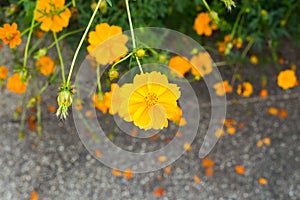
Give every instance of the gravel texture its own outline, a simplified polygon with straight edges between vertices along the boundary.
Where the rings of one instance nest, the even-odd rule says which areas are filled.
[[[38,191],[41,200],[51,200],[56,199],[75,200],[79,199],[90,200],[128,199],[132,200],[149,199],[180,200],[193,199],[258,199],[267,200],[271,199],[294,200],[300,199],[300,134],[300,126],[298,122],[300,115],[300,91],[299,86],[291,91],[284,92],[276,88],[270,90],[271,96],[264,100],[255,98],[243,99],[236,103],[229,100],[227,110],[227,118],[235,119],[239,123],[244,123],[246,128],[238,129],[235,135],[226,134],[222,137],[208,156],[215,162],[214,177],[207,177],[198,157],[198,152],[210,119],[210,108],[205,103],[201,102],[201,118],[199,132],[192,145],[192,151],[187,152],[171,165],[171,174],[165,174],[163,169],[143,174],[133,174],[132,179],[128,180],[122,177],[116,177],[112,175],[112,169],[102,164],[89,154],[80,140],[71,117],[65,122],[58,121],[53,113],[43,115],[43,136],[39,139],[34,132],[27,132],[24,141],[18,139],[19,122],[13,120],[13,113],[19,97],[5,90],[1,91],[0,112],[0,200],[17,200],[29,199],[32,190]],[[267,109],[271,106],[287,109],[288,115],[284,120],[268,114]],[[137,140],[119,135],[115,135],[114,139],[117,144],[121,142],[124,147],[129,146],[141,146]],[[258,148],[256,144],[258,140],[268,136],[271,140],[271,145]],[[55,93],[45,95],[44,99],[46,103],[55,104]],[[243,175],[236,174],[235,165],[243,165],[247,172]],[[158,198],[153,192],[159,188],[164,188],[164,194]],[[160,145],[165,143],[166,136],[161,135],[156,142]],[[266,178],[268,182],[265,186],[257,183],[260,177]],[[194,175],[200,176],[201,182],[196,184],[193,180]],[[274,75],[268,80],[275,85]],[[44,102],[43,110],[47,113],[47,106]],[[202,84],[199,90],[205,88]],[[234,100],[235,95],[229,97]],[[149,145],[148,149],[155,148]],[[55,91],[55,87],[49,90]]]

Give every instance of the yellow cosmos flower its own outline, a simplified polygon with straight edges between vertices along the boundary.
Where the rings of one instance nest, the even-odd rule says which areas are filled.
[[[63,28],[68,26],[70,17],[71,17],[71,11],[67,8],[65,8],[65,0],[38,0],[37,4],[37,8],[35,12],[35,20],[39,22],[41,22],[41,27],[40,25],[41,30],[46,31],[46,32],[50,30],[54,32],[60,32]]]
[[[297,78],[295,74],[295,71],[291,70],[285,70],[280,72],[277,78],[277,85],[283,89],[286,90],[295,86],[297,82]]]
[[[112,107],[118,108],[117,111],[120,117],[122,117],[125,121],[132,122],[137,126],[142,129],[148,130],[149,129],[162,129],[168,126],[168,119],[174,118],[174,115],[178,115],[177,110],[177,101],[181,94],[176,84],[169,84],[167,77],[159,72],[155,72],[139,74],[134,77],[133,83],[124,84],[119,91],[119,95],[112,95]],[[115,100],[116,97],[119,100]]]
[[[112,37],[122,33],[122,28],[118,26],[110,26],[110,25],[106,23],[102,23],[97,25],[95,31],[91,31],[89,34],[88,39],[89,44],[90,44],[87,48],[88,52],[92,55],[91,56],[95,57],[97,62],[100,64],[105,65],[109,63],[111,63],[116,59],[120,57],[121,57],[128,52],[128,48],[126,46],[127,40],[128,42],[128,37],[125,35],[120,35],[113,40],[106,42],[105,41]],[[101,44],[101,48],[96,48],[96,47]]]
[[[242,84],[238,85],[237,92],[240,95],[245,97],[249,97],[253,92],[253,87],[251,83],[247,82],[243,82]]]
[[[192,57],[190,61],[193,66],[191,71],[194,76],[203,76],[208,74],[212,72],[212,60],[210,56],[207,52],[199,52],[199,54]]]

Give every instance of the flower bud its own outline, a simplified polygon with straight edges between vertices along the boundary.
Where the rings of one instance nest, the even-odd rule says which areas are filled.
[[[35,59],[39,60],[41,57],[46,55],[48,50],[46,49],[48,48],[42,48],[38,50],[38,52],[34,55],[34,59]]]
[[[106,1],[102,1],[100,4],[100,8],[99,6],[100,11],[102,14],[106,14],[107,12],[107,5]]]
[[[118,78],[119,76],[119,72],[115,69],[110,69],[108,74],[109,76],[109,78],[111,81]]]
[[[159,63],[165,63],[167,60],[167,58],[165,54],[159,54],[159,55],[158,59]]]
[[[143,58],[145,55],[145,50],[143,49],[138,49],[136,52],[136,56],[139,58]]]
[[[57,116],[58,117],[62,119],[66,119],[68,114],[68,107],[72,105],[72,100],[73,94],[72,90],[73,91],[71,87],[67,86],[67,87],[60,88],[59,93],[57,99],[57,100],[59,107],[56,114]]]

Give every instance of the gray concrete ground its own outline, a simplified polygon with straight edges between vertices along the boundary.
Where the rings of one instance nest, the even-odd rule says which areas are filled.
[[[122,177],[112,176],[112,169],[104,165],[91,156],[80,141],[71,116],[66,122],[58,121],[54,114],[43,114],[43,125],[44,129],[42,137],[39,139],[34,132],[27,132],[24,141],[18,139],[19,123],[12,120],[14,110],[19,97],[4,90],[0,93],[0,183],[0,200],[18,200],[29,199],[30,193],[34,190],[39,193],[40,199],[45,200],[61,199],[70,200],[82,199],[87,200],[128,199],[132,200],[149,199],[191,200],[198,199],[260,199],[264,200],[279,199],[300,199],[300,156],[300,124],[298,123],[300,115],[300,86],[290,91],[282,91],[276,87],[276,77],[274,73],[268,81],[271,85],[270,96],[264,100],[255,97],[258,93],[259,83],[255,85],[255,93],[254,98],[247,99],[239,98],[239,102],[232,101],[228,102],[227,118],[235,119],[239,123],[245,123],[245,128],[237,130],[235,135],[226,134],[222,137],[208,157],[215,162],[214,177],[207,177],[198,157],[198,152],[210,118],[210,109],[205,103],[201,103],[201,117],[199,132],[192,145],[192,151],[186,153],[171,166],[171,174],[165,174],[163,169],[143,174],[134,174],[132,179],[128,180]],[[267,109],[271,106],[286,109],[289,115],[284,119],[267,114]],[[139,146],[136,140],[120,135],[115,137],[115,141],[120,143],[124,146]],[[258,140],[269,136],[272,145],[259,148],[255,145]],[[55,104],[55,92],[42,98],[44,103]],[[243,175],[236,174],[235,165],[243,165],[247,172]],[[165,144],[165,136],[160,134],[160,138],[149,145]],[[164,190],[164,194],[159,198],[152,193],[161,186]],[[265,186],[257,182],[261,176],[269,182]],[[193,179],[195,174],[201,179],[201,183],[195,183]],[[43,102],[43,110],[47,113],[47,107]],[[235,99],[236,95],[231,95],[229,99]],[[250,74],[256,75],[255,71],[250,70]],[[205,89],[204,84],[199,90]],[[49,90],[56,90],[55,86]],[[208,98],[203,98],[205,102]]]
[[[112,170],[99,162],[89,154],[80,141],[71,118],[64,123],[60,122],[52,115],[43,121],[44,129],[42,138],[38,139],[35,133],[29,132],[23,142],[18,139],[18,123],[11,121],[14,104],[15,96],[5,91],[1,94],[0,155],[0,195],[2,200],[17,199],[28,199],[32,190],[36,190],[39,194],[41,199],[131,199],[296,199],[300,199],[300,178],[299,163],[300,141],[299,134],[300,130],[299,119],[300,103],[299,105],[300,95],[294,94],[285,100],[283,96],[250,103],[233,104],[228,106],[228,118],[236,119],[240,123],[245,123],[245,128],[237,130],[235,135],[225,135],[217,144],[209,156],[217,164],[214,168],[215,173],[214,177],[207,177],[201,165],[201,161],[197,155],[202,139],[199,135],[204,131],[209,120],[209,108],[203,108],[200,132],[192,145],[192,152],[186,152],[181,158],[171,165],[172,171],[169,175],[164,174],[163,170],[142,174],[134,174],[132,179],[128,180],[121,177],[112,176]],[[275,116],[271,116],[266,112],[269,106],[284,108],[288,111],[288,118],[280,119]],[[256,146],[257,140],[264,137],[271,137],[271,145],[260,148]],[[245,166],[247,172],[243,175],[238,175],[233,167],[238,164]],[[160,197],[155,197],[152,192],[159,187],[164,187],[164,195]],[[257,179],[262,176],[268,180],[268,185],[259,185]],[[200,177],[202,183],[194,183],[193,178],[194,174]],[[126,140],[124,146],[132,141]]]

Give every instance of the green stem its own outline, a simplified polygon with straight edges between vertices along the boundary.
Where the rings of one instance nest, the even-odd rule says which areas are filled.
[[[128,55],[117,62],[113,64],[111,68],[114,69],[115,66],[124,61],[131,56],[132,56],[133,52],[129,53]]]
[[[69,84],[66,84],[65,71],[64,63],[62,57],[61,52],[57,38],[57,36],[55,32],[53,32],[53,35],[54,37],[57,50],[57,53],[60,61],[61,69],[61,73],[63,81],[63,85],[67,86]]]
[[[231,37],[230,41],[234,40],[233,39],[238,26],[238,24],[244,11],[243,7],[238,14],[238,15],[235,22],[231,33]]]
[[[58,38],[58,42],[71,35],[75,34],[84,30],[84,28],[82,28],[80,29],[66,33],[62,35]],[[56,44],[55,41],[51,43],[47,48],[48,50],[52,48]]]
[[[133,49],[135,50],[136,48],[135,36],[134,34],[133,27],[132,23],[130,10],[128,0],[125,0],[127,13],[128,17],[128,18],[130,29],[132,40]],[[139,61],[138,57],[136,57],[136,58],[140,72],[143,73],[143,70]]]
[[[24,35],[29,31],[31,30],[31,27],[28,27],[28,28],[21,32],[20,36],[22,37]],[[37,27],[40,23],[34,23],[34,24],[33,28]],[[33,19],[34,19],[34,18],[33,17]]]
[[[254,41],[255,40],[251,39],[242,53],[241,56],[243,59],[245,57],[250,49],[254,43]]]
[[[44,40],[46,37],[41,37],[43,38],[39,38],[35,43],[34,41],[34,44],[30,49],[28,53],[28,57],[32,56],[31,55],[36,49]]]
[[[76,3],[75,0],[72,0],[72,3],[73,7],[76,7]]]
[[[71,77],[75,64],[77,57],[79,53],[79,51],[88,32],[91,25],[100,6],[102,0],[99,0],[93,13],[91,18],[90,19],[90,20],[83,35],[75,52],[71,65],[69,74],[67,80],[67,85],[71,84],[70,83]]]
[[[225,66],[229,64],[225,61],[221,61],[219,62],[215,62],[215,64],[217,67],[221,66]]]
[[[27,64],[28,54],[29,47],[32,34],[34,28],[35,20],[35,12],[37,4],[38,3],[36,3],[32,19],[29,32],[26,44],[25,49],[24,57],[23,68],[26,68]]]
[[[211,10],[207,2],[205,1],[207,0],[202,0],[203,3],[208,11],[211,12]]]
[[[100,77],[101,79],[100,74],[100,64],[97,64],[97,73],[96,71],[97,75],[97,79],[98,91],[101,92],[102,92],[101,83]]]

